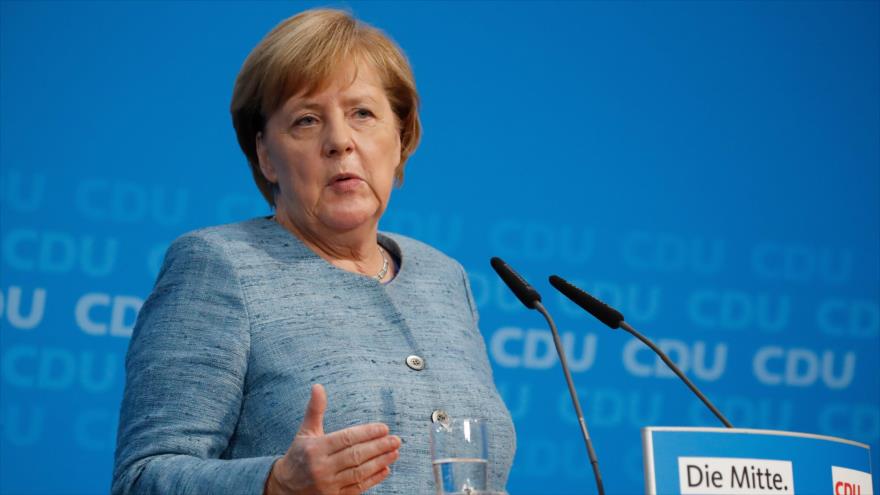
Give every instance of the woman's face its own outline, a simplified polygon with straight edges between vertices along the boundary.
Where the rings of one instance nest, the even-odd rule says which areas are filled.
[[[311,96],[294,95],[269,117],[263,132],[257,137],[257,149],[262,171],[267,179],[278,184],[280,192],[275,198],[277,213],[292,221],[298,230],[305,229],[312,233],[345,232],[364,227],[375,227],[388,204],[394,180],[394,172],[400,162],[401,146],[398,122],[376,71],[364,63],[356,68],[352,63],[347,69],[340,72],[328,87]]]

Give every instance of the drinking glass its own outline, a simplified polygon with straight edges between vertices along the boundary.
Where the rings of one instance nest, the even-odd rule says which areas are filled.
[[[488,464],[488,429],[486,419],[460,418],[434,423],[431,428],[431,448],[433,469],[437,495],[475,494],[487,490]]]

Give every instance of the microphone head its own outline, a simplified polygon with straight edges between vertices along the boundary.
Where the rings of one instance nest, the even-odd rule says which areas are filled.
[[[522,303],[529,309],[535,309],[537,303],[541,301],[541,297],[539,293],[515,271],[507,265],[504,261],[497,257],[493,257],[489,262],[499,276]]]
[[[550,275],[549,280],[550,284],[575,303],[584,309],[596,318],[611,328],[616,329],[620,327],[620,323],[624,320],[624,316],[620,312],[563,279],[555,275]]]

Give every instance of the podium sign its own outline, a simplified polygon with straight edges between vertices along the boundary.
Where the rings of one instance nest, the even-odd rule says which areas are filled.
[[[647,494],[760,494],[789,495],[800,494],[873,495],[869,446],[853,441],[827,436],[770,430],[714,428],[659,427],[642,428],[646,490]]]

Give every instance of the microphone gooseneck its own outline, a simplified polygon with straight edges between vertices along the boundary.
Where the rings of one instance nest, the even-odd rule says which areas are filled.
[[[726,427],[733,428],[732,424],[661,349],[649,339],[636,330],[625,321],[623,316],[620,312],[558,276],[552,274],[549,278],[551,284],[564,295],[584,309],[600,321],[613,329],[621,328],[640,340],[657,354],[661,359],[689,388]]]
[[[493,256],[490,263],[499,276],[523,304],[528,308],[540,312],[549,325],[564,374],[570,395],[573,403],[594,475],[599,495],[604,495],[604,487],[598,464],[598,460],[592,445],[586,422],[582,411],[568,366],[566,356],[554,321],[542,304],[540,294],[522,277],[501,259]]]

